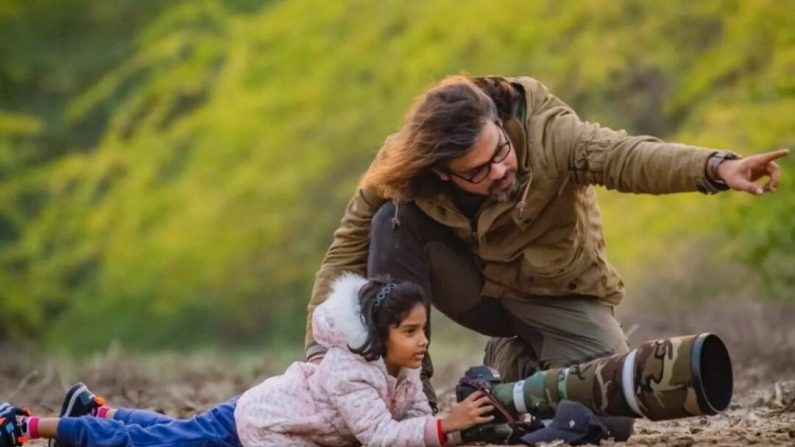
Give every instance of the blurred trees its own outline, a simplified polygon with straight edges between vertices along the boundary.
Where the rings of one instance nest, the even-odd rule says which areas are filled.
[[[672,1],[502,2],[472,1],[464,9],[458,2],[315,2],[75,0],[54,3],[37,0],[0,0],[0,336],[15,338],[32,334],[46,343],[85,350],[101,347],[114,337],[139,347],[261,340],[263,336],[299,339],[313,276],[357,180],[383,139],[397,128],[410,101],[432,82],[452,73],[530,75],[540,79],[588,120],[675,140],[751,153],[791,145],[795,139],[795,9],[782,2]],[[786,182],[776,195],[753,200],[737,194],[708,198],[695,194],[672,197],[631,197],[602,192],[611,256],[622,265],[664,251],[669,236],[726,230],[731,249],[720,255],[744,260],[768,274],[769,295],[791,295],[795,282],[790,268],[795,248],[795,227],[791,222],[795,192]],[[783,161],[787,181],[795,176],[792,160]]]

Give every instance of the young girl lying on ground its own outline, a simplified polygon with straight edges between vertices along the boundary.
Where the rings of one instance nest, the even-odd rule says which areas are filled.
[[[0,447],[18,446],[30,439],[49,438],[58,446],[108,447],[125,446],[211,446],[248,447],[294,445],[310,446],[314,445],[423,446],[453,445],[459,441],[458,431],[492,420],[485,414],[494,409],[479,391],[453,407],[446,418],[434,418],[423,391],[418,370],[429,344],[425,334],[428,302],[421,288],[411,283],[397,283],[384,279],[367,280],[354,275],[344,275],[335,282],[331,296],[316,309],[313,316],[313,332],[316,339],[330,349],[319,365],[300,362],[293,363],[283,375],[269,378],[240,396],[187,420],[178,420],[151,411],[108,407],[82,384],[76,384],[67,392],[60,418],[41,418],[6,403],[0,403]]]

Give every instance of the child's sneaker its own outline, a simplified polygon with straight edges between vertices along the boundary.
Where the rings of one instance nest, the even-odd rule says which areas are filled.
[[[96,416],[98,409],[105,404],[105,399],[96,395],[89,390],[85,384],[81,382],[77,382],[67,390],[62,407],[58,417],[67,417]],[[51,440],[47,443],[49,447],[63,447],[57,440]]]
[[[13,406],[5,402],[0,402],[0,447],[14,447],[19,446],[28,441],[28,437],[24,435],[25,431],[24,423],[22,418],[25,416],[30,416],[30,412],[26,409],[21,409]]]
[[[105,399],[96,395],[89,390],[85,384],[81,382],[77,382],[67,390],[62,407],[58,417],[77,417],[89,415],[96,416],[97,410],[105,404]]]

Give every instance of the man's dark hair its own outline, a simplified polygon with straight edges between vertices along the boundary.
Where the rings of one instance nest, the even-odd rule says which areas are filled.
[[[418,303],[428,308],[428,301],[422,288],[413,282],[395,282],[388,276],[379,276],[370,279],[359,291],[359,301],[361,308],[361,319],[367,330],[367,337],[362,346],[356,347],[348,346],[351,352],[361,355],[369,362],[385,356],[390,326],[397,326]]]
[[[386,142],[384,148],[360,181],[361,189],[375,188],[380,196],[396,201],[410,201],[422,195],[430,195],[444,187],[444,183],[431,169],[444,167],[449,161],[464,155],[472,149],[487,122],[499,122],[500,116],[495,101],[471,79],[463,76],[454,76],[446,79],[420,97],[409,112],[400,131]],[[491,90],[488,84],[482,84]]]

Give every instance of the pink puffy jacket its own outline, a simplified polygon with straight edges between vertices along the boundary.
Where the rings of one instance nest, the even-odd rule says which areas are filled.
[[[366,330],[360,319],[360,308],[358,304],[358,290],[365,282],[364,278],[347,273],[335,281],[329,298],[317,307],[313,315],[314,338],[329,349],[321,363],[317,365],[301,362],[294,362],[283,375],[272,377],[245,392],[236,403],[235,418],[239,438],[245,447],[294,445],[309,446],[317,445],[340,446],[363,444],[369,446],[440,446],[440,441],[437,435],[437,424],[423,392],[418,369],[402,369],[397,378],[388,375],[383,359],[368,362],[362,357],[349,351],[348,346],[360,347],[366,337]]]

